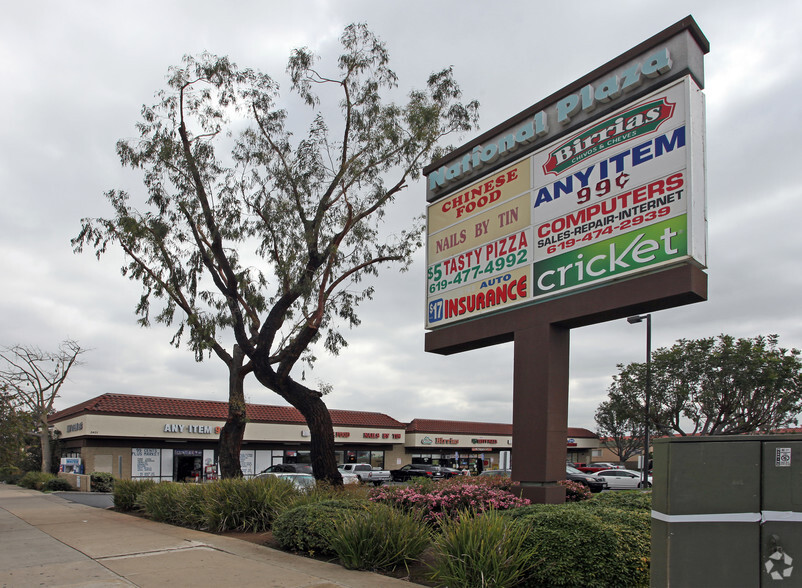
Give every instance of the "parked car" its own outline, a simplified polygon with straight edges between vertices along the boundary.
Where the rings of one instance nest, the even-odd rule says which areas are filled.
[[[582,472],[589,473],[595,473],[603,470],[610,469],[617,469],[623,467],[607,462],[595,462],[588,465],[580,465],[575,467]]]
[[[482,477],[511,477],[511,470],[507,469],[498,469],[496,470],[485,470],[479,475]]]
[[[445,468],[424,464],[408,464],[398,469],[390,471],[392,481],[397,482],[402,482],[411,480],[416,477],[426,477],[432,479],[443,479],[451,477],[451,473]]]
[[[597,472],[591,476],[603,478],[611,489],[634,489],[642,487],[642,473],[637,471],[624,469],[609,469]],[[652,477],[648,475],[646,487],[652,487]]]
[[[570,466],[566,466],[566,479],[572,481],[581,483],[589,488],[594,493],[600,492],[607,487],[606,479],[603,477],[585,473],[577,469]]]
[[[362,482],[359,478],[355,473],[351,472],[347,472],[340,469],[339,470],[340,466],[338,466],[338,470],[342,477],[343,484],[359,484]]]
[[[256,478],[262,479],[267,478],[276,478],[288,481],[298,490],[304,492],[308,491],[311,488],[315,487],[316,481],[313,475],[305,473],[285,472],[264,472],[257,475]]]
[[[482,478],[489,476],[496,478],[503,476],[509,478],[512,474],[512,470],[486,470],[479,474]]]
[[[265,469],[260,473],[272,473],[276,472],[291,473],[298,473],[313,474],[312,466],[309,464],[292,464],[290,463],[286,464],[282,463],[273,465]]]
[[[345,483],[345,475],[352,474],[356,476],[359,482],[367,483],[371,483],[378,486],[391,480],[391,475],[389,471],[377,467],[373,467],[369,464],[365,463],[351,463],[338,465],[338,469],[343,476]]]

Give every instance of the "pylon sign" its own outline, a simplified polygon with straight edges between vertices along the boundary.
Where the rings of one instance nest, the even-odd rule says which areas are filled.
[[[533,106],[427,168],[427,236],[426,327],[432,329],[590,289],[641,274],[688,263],[706,268],[706,242],[703,75],[700,62],[707,47],[699,45],[694,27],[676,27],[677,33],[659,35]]]

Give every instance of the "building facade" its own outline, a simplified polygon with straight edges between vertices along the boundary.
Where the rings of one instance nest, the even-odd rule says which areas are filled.
[[[219,434],[227,415],[227,403],[221,402],[133,395],[105,394],[56,413],[49,420],[61,437],[63,462],[86,473],[107,472],[124,479],[148,478],[166,481],[197,481],[216,478]],[[406,424],[382,413],[331,409],[338,463],[366,463],[386,469],[395,469],[410,463],[425,463],[470,469],[479,458],[485,470],[509,466],[512,444],[512,426],[503,424],[418,419]],[[241,451],[243,475],[250,476],[278,463],[310,463],[309,430],[301,414],[293,407],[249,404],[246,409],[248,419]],[[589,462],[592,450],[600,445],[597,436],[584,429],[569,429],[568,451],[584,451]],[[582,439],[581,450],[575,443]]]

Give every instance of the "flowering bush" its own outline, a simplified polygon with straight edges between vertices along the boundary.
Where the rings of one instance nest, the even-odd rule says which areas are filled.
[[[388,504],[409,512],[420,511],[425,521],[436,524],[447,519],[457,519],[462,511],[479,513],[489,510],[503,510],[530,504],[529,499],[522,499],[507,491],[486,483],[477,483],[473,480],[450,479],[442,482],[423,484],[412,484],[404,486],[381,487],[371,490],[369,497],[371,501]]]
[[[564,480],[557,482],[566,488],[566,502],[578,502],[590,499],[592,494],[589,488],[582,483],[568,480]]]

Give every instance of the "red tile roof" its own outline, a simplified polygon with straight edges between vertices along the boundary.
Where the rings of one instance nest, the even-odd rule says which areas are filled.
[[[512,424],[441,420],[415,419],[407,425],[406,433],[437,433],[512,436]],[[568,427],[566,436],[577,438],[597,438],[596,434],[586,429]]]
[[[226,420],[228,412],[227,402],[119,394],[104,394],[56,413],[49,418],[50,422],[54,423],[76,415],[89,413],[94,414],[119,415],[143,417],[178,417],[214,420]],[[330,409],[333,425],[338,426],[349,426],[395,428],[405,428],[402,423],[382,413],[344,410]],[[304,418],[296,408],[286,406],[246,404],[246,413],[249,421],[258,422],[293,424],[305,424]]]

